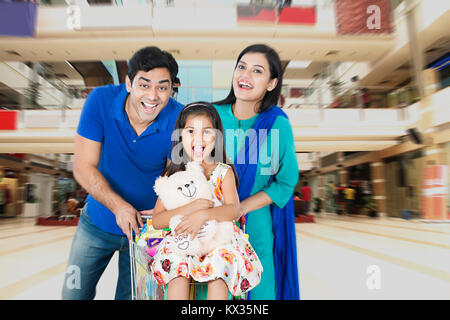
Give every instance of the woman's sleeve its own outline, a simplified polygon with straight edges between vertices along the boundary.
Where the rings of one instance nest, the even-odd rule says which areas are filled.
[[[272,146],[271,148],[272,166],[276,173],[274,178],[271,184],[263,188],[263,190],[272,200],[278,207],[283,208],[292,195],[299,178],[299,172],[295,147],[292,128],[288,119],[284,117],[279,116],[275,122],[272,129],[278,129],[278,138],[270,137]],[[276,143],[279,147],[277,148]]]

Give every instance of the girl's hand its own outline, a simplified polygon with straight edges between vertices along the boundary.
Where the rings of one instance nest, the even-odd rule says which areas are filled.
[[[201,228],[205,222],[209,220],[208,213],[204,210],[200,210],[193,213],[184,216],[181,220],[174,232],[175,235],[182,234],[187,234],[191,235],[191,239],[195,238]]]
[[[189,208],[187,211],[187,215],[191,214],[195,212],[208,209],[214,207],[214,202],[210,200],[204,199],[197,199],[188,204]]]

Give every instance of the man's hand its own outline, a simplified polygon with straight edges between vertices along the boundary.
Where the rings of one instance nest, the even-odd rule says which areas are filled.
[[[140,231],[139,228],[143,226],[141,215],[139,212],[130,205],[121,208],[114,212],[116,216],[116,221],[118,225],[126,235],[129,241],[131,238],[131,233],[130,226],[133,231],[138,235]]]
[[[140,216],[152,216],[153,214],[154,209],[149,209],[151,210],[143,210],[138,212],[142,215]]]

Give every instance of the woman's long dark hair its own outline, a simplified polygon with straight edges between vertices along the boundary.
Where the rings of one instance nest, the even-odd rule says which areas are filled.
[[[224,141],[224,132],[222,123],[219,115],[216,109],[211,103],[201,101],[188,104],[182,110],[177,118],[172,136],[172,160],[168,166],[167,166],[162,175],[169,176],[179,171],[185,171],[185,164],[190,161],[189,157],[186,154],[182,145],[182,131],[185,127],[187,120],[189,116],[206,115],[210,120],[216,132],[215,146],[211,153],[212,158],[217,162],[221,162],[230,165],[233,171],[235,177],[236,187],[239,185],[237,173],[233,164],[226,155]]]
[[[264,44],[254,44],[244,49],[240,54],[237,59],[235,67],[236,68],[243,55],[250,52],[253,53],[261,53],[265,55],[269,65],[271,75],[271,79],[277,78],[278,80],[277,86],[271,91],[267,91],[258,110],[255,110],[255,112],[260,113],[266,110],[271,106],[277,104],[281,93],[282,85],[282,67],[280,58],[276,51],[270,47]],[[231,89],[227,97],[224,99],[213,103],[218,105],[235,104],[236,98],[232,83]]]

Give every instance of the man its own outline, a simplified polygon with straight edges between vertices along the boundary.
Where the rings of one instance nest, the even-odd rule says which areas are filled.
[[[367,88],[363,88],[361,91],[361,99],[363,106],[363,108],[369,108],[371,105],[371,101],[369,91]]]
[[[181,85],[180,79],[177,77],[176,77],[173,84],[173,88],[172,99],[173,97],[176,101],[177,100],[179,88]]]
[[[311,189],[308,185],[308,182],[304,181],[306,182],[303,182],[303,186],[300,191],[303,197],[303,199],[305,202],[305,214],[309,214],[310,208],[311,194],[312,190]]]
[[[71,192],[70,192],[66,194],[65,200],[60,202],[59,207],[59,214],[61,217],[65,217],[68,215],[75,215],[79,216],[80,209],[78,208],[78,204],[79,202],[73,197]]]
[[[345,193],[346,211],[347,214],[353,214],[353,210],[355,199],[355,195],[356,191],[355,190],[352,186],[348,186],[347,188],[346,186],[344,193]]]
[[[70,214],[71,214],[79,216],[79,213],[80,209],[78,208],[79,202],[78,200],[74,198],[72,193],[69,193],[66,200],[68,209]]]
[[[86,100],[75,137],[74,177],[89,194],[86,200],[86,205],[81,212],[79,224],[73,240],[62,295],[63,299],[94,299],[97,282],[104,271],[115,251],[119,251],[119,273],[115,296],[116,299],[131,299],[130,267],[128,241],[132,236],[131,228],[136,234],[143,225],[141,214],[151,214],[157,197],[153,189],[154,181],[163,172],[171,151],[171,136],[176,119],[183,106],[171,98],[173,82],[178,72],[178,66],[172,55],[155,47],[146,47],[135,53],[129,62],[126,83],[118,86],[110,85],[94,89]]]

